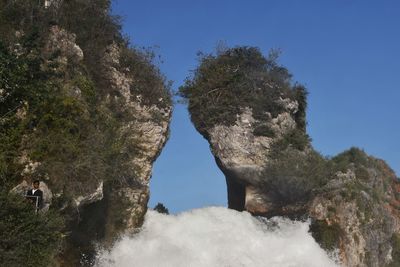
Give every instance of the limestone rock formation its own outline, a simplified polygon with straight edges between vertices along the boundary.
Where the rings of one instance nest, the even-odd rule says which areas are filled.
[[[60,54],[55,59],[60,63],[64,65],[68,65],[68,59],[72,63],[77,63],[83,60],[83,52],[81,48],[76,44],[76,35],[72,33],[68,33],[65,29],[63,29],[56,25],[55,25],[51,27],[50,26],[48,39],[44,48],[44,55],[49,57],[55,53]]]
[[[142,104],[142,95],[133,95],[130,89],[135,82],[131,76],[120,71],[115,67],[120,65],[119,58],[121,57],[119,45],[113,44],[108,47],[102,61],[103,72],[110,85],[110,92],[119,92],[119,96],[113,96],[107,93],[103,105],[109,105],[114,101],[119,102],[118,111],[127,115],[127,119],[119,130],[116,138],[120,138],[124,139],[124,149],[131,147],[136,147],[139,153],[131,154],[127,154],[125,169],[125,173],[130,173],[135,179],[121,186],[117,185],[112,186],[110,200],[117,201],[114,205],[123,205],[126,210],[126,216],[124,223],[127,229],[133,229],[142,223],[147,208],[147,204],[149,197],[149,181],[151,176],[152,164],[160,153],[168,138],[170,120],[172,113],[172,106],[159,107],[155,104],[151,105]],[[159,99],[158,102],[165,102],[169,99]]]
[[[259,187],[262,182],[262,173],[270,159],[269,154],[271,147],[276,140],[283,138],[283,136],[296,128],[296,123],[291,114],[297,113],[297,108],[290,108],[298,106],[296,101],[291,101],[284,107],[285,111],[274,118],[268,119],[272,115],[266,112],[265,116],[267,121],[266,125],[274,132],[274,137],[262,136],[256,136],[254,133],[254,126],[258,122],[252,115],[252,110],[246,107],[241,114],[237,115],[236,123],[232,126],[218,125],[209,130],[208,139],[213,154],[219,166],[226,176],[228,189],[228,199],[229,207],[240,210],[244,209],[252,212],[256,214],[263,214],[269,211],[269,204],[265,199],[262,192],[259,192]]]
[[[152,165],[160,153],[168,138],[172,106],[169,88],[163,76],[145,52],[129,46],[119,30],[120,26],[109,13],[110,1],[97,1],[69,1],[59,5],[53,1],[44,9],[35,8],[31,15],[40,28],[40,32],[22,16],[19,24],[12,21],[4,26],[8,31],[17,30],[17,34],[7,34],[7,47],[11,57],[20,58],[30,63],[25,65],[29,79],[16,79],[17,86],[8,86],[13,90],[30,79],[34,84],[31,91],[24,90],[16,108],[10,103],[10,111],[6,115],[16,122],[10,129],[21,134],[16,136],[14,156],[9,164],[15,164],[15,178],[6,182],[11,191],[24,195],[32,180],[39,178],[45,193],[46,209],[53,209],[62,215],[66,224],[64,245],[58,260],[61,266],[92,265],[95,254],[95,244],[109,246],[121,233],[135,231],[142,224],[147,208]],[[12,13],[14,8],[24,7],[24,0],[8,5]],[[79,15],[88,11],[93,12],[89,20]]]
[[[262,57],[256,49],[239,47],[230,49],[216,56],[208,55],[201,59],[198,68],[181,89],[181,93],[188,101],[192,121],[199,132],[207,139],[217,164],[225,175],[227,186],[229,207],[238,210],[246,210],[255,215],[270,216],[280,215],[298,219],[312,218],[310,231],[323,248],[332,252],[338,249],[340,260],[344,266],[395,266],[399,265],[400,203],[399,181],[392,170],[382,161],[369,156],[359,149],[353,148],[331,159],[324,158],[313,149],[305,131],[305,117],[306,93],[291,82],[287,71],[271,59],[260,60]]]
[[[104,78],[108,80],[110,88],[99,105],[106,109],[115,102],[119,104],[113,112],[124,114],[124,120],[111,138],[121,140],[120,153],[125,155],[123,162],[124,173],[119,177],[112,177],[106,180],[100,179],[92,179],[83,183],[76,181],[70,181],[61,177],[57,179],[46,173],[42,178],[41,186],[45,191],[45,199],[46,209],[52,205],[52,195],[54,195],[61,208],[66,211],[72,238],[68,242],[66,253],[72,263],[76,261],[74,257],[81,253],[90,253],[90,245],[92,241],[105,241],[110,244],[121,231],[131,231],[140,226],[147,210],[147,204],[149,197],[149,181],[151,176],[152,164],[160,153],[168,137],[170,117],[172,109],[168,104],[162,106],[142,104],[141,95],[132,95],[130,88],[135,81],[129,75],[118,70],[120,54],[118,44],[113,44],[108,47],[99,67]],[[58,73],[64,73],[70,64],[81,64],[84,57],[83,51],[75,42],[76,36],[57,26],[52,26],[42,53],[48,59],[43,66],[55,66],[53,70]],[[30,177],[39,170],[42,162],[33,162],[24,152],[24,157],[21,157],[20,162],[23,167],[23,176]],[[81,99],[83,89],[78,86],[66,86],[67,93],[74,98]],[[32,179],[27,178],[12,190],[23,194],[27,190]],[[65,186],[82,188],[80,190],[68,191],[68,197],[65,190]],[[90,229],[89,233],[86,225],[94,225],[89,221],[96,221],[94,229]],[[160,99],[159,102],[168,103],[169,99]],[[86,231],[86,237],[81,238],[82,233]],[[130,148],[135,150],[130,153]]]
[[[207,140],[218,165],[225,175],[228,189],[228,207],[240,210],[247,210],[257,214],[264,214],[271,213],[275,206],[274,200],[265,192],[264,184],[266,183],[265,170],[270,163],[276,161],[280,146],[291,147],[307,155],[308,138],[305,132],[304,114],[305,110],[305,89],[300,85],[291,85],[290,80],[290,74],[273,60],[264,58],[256,48],[240,47],[228,50],[223,54],[217,56],[209,55],[202,59],[201,64],[194,76],[181,90],[182,95],[189,100],[189,109],[194,125]],[[290,139],[293,134],[301,140],[296,143]]]
[[[384,161],[368,156],[362,152],[353,149],[338,157],[351,153],[358,153],[363,162],[350,162],[342,171],[338,171],[330,181],[316,192],[315,196],[309,204],[308,211],[309,216],[315,220],[311,227],[314,235],[325,249],[339,248],[340,256],[344,266],[396,266],[399,262],[397,257],[399,250],[397,241],[399,237],[400,230],[399,181],[394,173]]]
[[[400,232],[400,208],[399,204],[400,196],[400,182],[393,172],[383,161],[369,157],[362,152],[360,156],[366,159],[365,165],[358,165],[350,161],[344,170],[335,172],[332,177],[326,177],[327,183],[320,187],[315,187],[310,198],[293,203],[282,201],[278,201],[273,197],[274,190],[263,185],[264,176],[270,162],[275,160],[269,156],[272,145],[289,131],[295,127],[295,122],[287,112],[277,116],[282,119],[272,120],[271,128],[277,130],[274,138],[254,136],[253,131],[254,120],[249,109],[245,109],[243,113],[237,116],[237,122],[232,126],[218,125],[210,129],[208,137],[210,147],[218,165],[225,175],[227,183],[229,207],[239,210],[245,210],[257,215],[270,216],[281,215],[296,218],[311,218],[313,222],[311,230],[319,243],[327,250],[339,249],[339,257],[344,266],[394,266],[399,262],[393,263],[395,255],[398,251],[397,242]],[[297,183],[294,178],[285,180],[283,186],[290,187],[292,183]]]

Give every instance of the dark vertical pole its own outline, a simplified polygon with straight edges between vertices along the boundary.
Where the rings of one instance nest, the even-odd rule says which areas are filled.
[[[35,212],[37,215],[38,211],[38,201],[39,197],[36,196],[36,207]]]

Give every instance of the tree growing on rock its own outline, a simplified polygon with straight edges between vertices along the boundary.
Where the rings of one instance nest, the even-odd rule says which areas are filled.
[[[160,213],[165,214],[169,214],[169,210],[161,203],[159,201],[154,208],[154,210]]]

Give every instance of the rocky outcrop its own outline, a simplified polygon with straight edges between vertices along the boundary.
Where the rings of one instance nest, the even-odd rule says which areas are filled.
[[[26,148],[18,161],[22,166],[21,176],[26,178],[12,190],[23,195],[34,178],[40,178],[43,191],[46,211],[50,206],[62,213],[65,219],[68,233],[63,252],[59,261],[62,266],[76,266],[83,263],[90,265],[95,251],[94,242],[108,246],[124,231],[133,231],[142,225],[149,198],[149,184],[153,163],[160,153],[168,138],[172,109],[169,97],[159,98],[156,104],[143,103],[144,96],[133,92],[132,88],[135,84],[134,73],[122,69],[119,61],[121,57],[120,49],[128,49],[124,45],[115,43],[106,48],[98,66],[98,76],[102,78],[101,88],[94,88],[98,83],[87,78],[84,59],[85,53],[76,42],[76,35],[58,26],[51,26],[41,52],[43,58],[42,69],[53,74],[55,82],[61,82],[60,93],[66,96],[66,104],[78,102],[82,112],[81,116],[90,120],[90,101],[96,101],[97,108],[114,124],[108,128],[108,136],[98,133],[102,140],[94,140],[93,144],[97,146],[96,141],[106,144],[114,140],[114,154],[118,156],[110,164],[115,164],[112,177],[94,175],[70,179],[62,173],[53,170],[55,162],[45,163],[30,159],[29,134],[22,138]],[[97,99],[88,99],[88,95],[94,95],[96,90]],[[88,173],[98,171],[89,169]],[[156,90],[168,90],[162,87]],[[167,97],[166,93],[159,93]],[[151,64],[146,62],[140,64]],[[96,168],[104,166],[93,166]]]
[[[133,229],[141,225],[147,208],[147,204],[149,197],[149,181],[151,176],[152,164],[160,153],[168,138],[169,124],[172,111],[171,105],[163,108],[156,105],[149,106],[142,103],[142,96],[133,94],[131,88],[134,81],[132,77],[118,69],[120,56],[120,49],[116,43],[108,47],[102,61],[103,73],[110,86],[110,93],[107,94],[102,105],[108,106],[115,102],[119,104],[117,108],[118,112],[125,114],[126,120],[118,132],[118,137],[124,140],[124,149],[131,147],[135,147],[139,153],[132,154],[127,153],[125,172],[136,179],[124,177],[123,186],[113,184],[109,192],[112,202],[110,206],[122,205],[125,210],[125,216],[123,223],[126,229]],[[112,233],[116,228],[115,222],[109,222],[107,227],[111,231],[105,235],[111,237],[116,235]],[[168,101],[168,99],[159,99],[160,102],[164,101]]]
[[[344,266],[392,266],[394,255],[398,250],[395,241],[400,232],[399,182],[393,171],[382,161],[368,156],[362,151],[353,149],[343,155],[355,153],[362,159],[362,163],[350,161],[340,168],[344,170],[334,172],[332,176],[327,178],[327,184],[312,189],[311,197],[292,203],[281,201],[276,201],[274,189],[266,187],[263,182],[269,164],[277,160],[271,157],[271,147],[297,126],[289,112],[281,114],[269,121],[269,127],[274,130],[274,137],[254,136],[253,132],[256,121],[251,115],[251,109],[245,109],[243,113],[237,116],[236,124],[232,126],[218,125],[210,129],[208,140],[213,154],[218,165],[226,176],[227,183],[229,207],[239,210],[246,210],[256,215],[270,216],[281,215],[297,218],[311,218],[313,222],[311,230],[315,238],[325,249],[333,251],[338,248],[341,261]],[[296,182],[294,177],[285,181],[287,187]],[[333,159],[332,165],[345,164],[338,159]]]
[[[44,261],[53,259],[54,255],[59,254],[58,263],[62,266],[92,266],[95,253],[95,246],[108,246],[125,231],[134,231],[142,225],[149,197],[149,183],[153,164],[168,138],[172,104],[169,84],[152,61],[152,52],[132,47],[121,31],[120,19],[111,13],[111,1],[85,0],[61,1],[7,1],[1,12],[0,50],[2,66],[7,66],[0,92],[1,108],[1,172],[0,187],[23,194],[34,179],[40,179],[45,195],[45,201],[50,210],[49,217],[53,215],[60,229],[65,226],[64,235],[55,234],[54,244],[61,240],[66,242],[59,247],[49,245],[49,252],[43,252]]]
[[[324,248],[328,249],[339,248],[341,260],[345,266],[395,266],[399,262],[392,256],[398,253],[398,248],[395,242],[400,231],[399,182],[393,171],[381,160],[361,154],[366,160],[364,164],[349,164],[345,171],[340,171],[335,174],[334,178],[321,188],[311,202],[308,210],[309,214],[315,221],[311,228],[315,236]]]
[[[76,44],[76,35],[68,32],[58,26],[52,26],[49,30],[49,35],[45,46],[43,55],[49,58],[53,57],[54,61],[65,66],[69,63],[76,64],[83,60],[83,52],[81,48]]]
[[[271,150],[271,146],[278,140],[282,139],[284,135],[296,128],[296,123],[292,116],[297,112],[297,102],[287,99],[284,105],[285,111],[272,119],[270,113],[265,113],[265,120],[268,128],[272,130],[274,137],[262,136],[256,136],[254,133],[254,127],[258,122],[252,115],[252,110],[246,107],[241,114],[237,116],[236,122],[233,126],[217,125],[209,130],[208,139],[212,152],[216,159],[218,165],[226,176],[228,191],[228,201],[229,207],[239,210],[245,209],[257,214],[262,214],[268,212],[269,208],[269,204],[264,193],[259,191],[260,185],[263,181],[262,177],[262,173],[270,159],[269,154]]]
[[[280,81],[275,73],[285,74],[287,70],[272,61],[257,61],[262,57],[256,49],[241,47],[230,49],[221,55],[205,57],[192,78],[181,91],[183,96],[188,99],[192,121],[199,132],[207,139],[217,164],[225,175],[227,186],[229,207],[238,210],[245,210],[257,215],[270,217],[277,215],[300,219],[312,218],[310,231],[323,248],[332,252],[338,251],[340,260],[344,266],[399,266],[400,230],[399,181],[392,170],[382,161],[369,156],[359,149],[353,148],[331,159],[324,158],[313,149],[305,131],[305,120],[306,94],[304,90],[294,87],[287,90],[289,77]],[[199,103],[208,103],[201,107]]]

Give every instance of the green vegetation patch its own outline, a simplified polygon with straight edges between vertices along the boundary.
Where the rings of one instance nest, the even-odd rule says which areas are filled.
[[[306,153],[292,148],[290,148],[276,153],[268,164],[263,173],[263,185],[269,193],[270,197],[274,198],[274,202],[283,204],[292,204],[298,202],[305,202],[311,198],[313,189],[321,188],[332,176],[332,169],[328,161],[318,153],[314,151],[310,151]]]
[[[341,230],[339,225],[334,223],[330,225],[329,225],[324,221],[320,220],[316,220],[312,222],[310,226],[310,230],[309,230],[316,241],[325,250],[331,251],[339,247],[340,238],[341,234]]]
[[[169,212],[168,208],[165,207],[164,204],[163,204],[159,202],[155,205],[154,210],[156,211],[163,214],[169,214]]]
[[[154,64],[155,53],[150,49],[139,49],[134,47],[130,47],[128,42],[126,46],[121,48],[120,61],[120,70],[130,76],[133,80],[130,90],[131,94],[135,97],[139,95],[142,97],[142,103],[146,105],[155,105],[161,108],[165,108],[171,106],[172,102],[171,88],[172,82],[167,82],[165,77]]]
[[[392,262],[386,266],[391,267],[400,266],[400,234],[396,233],[395,232],[392,236],[391,240],[392,250]]]
[[[264,57],[258,48],[244,46],[227,49],[214,54],[199,54],[199,65],[191,77],[187,78],[185,84],[179,91],[181,96],[188,101],[191,118],[195,126],[202,134],[206,134],[206,130],[217,124],[228,125],[233,125],[236,120],[236,115],[240,114],[244,108],[248,107],[252,109],[254,118],[263,121],[267,119],[266,112],[270,113],[273,117],[284,111],[283,105],[278,103],[280,98],[288,98],[299,102],[299,111],[294,115],[299,128],[305,130],[306,88],[298,84],[293,84],[291,75],[287,69],[277,63],[278,53],[273,51],[268,58]],[[254,134],[270,135],[271,131],[258,129]]]
[[[336,164],[336,168],[341,171],[345,172],[348,168],[350,164],[353,164],[359,166],[368,166],[369,162],[369,159],[367,154],[362,150],[358,148],[354,147],[351,148],[341,153],[332,158],[332,162]]]
[[[305,150],[306,146],[307,148],[311,142],[311,138],[302,130],[298,128],[296,128],[286,133],[283,137],[272,144],[271,151],[271,156],[274,157],[279,157],[276,155],[278,155],[283,151],[289,148],[291,148],[296,149],[301,151]]]
[[[0,261],[3,266],[29,266],[33,267],[40,266],[55,266],[54,258],[59,252],[63,238],[62,230],[64,226],[64,222],[56,212],[51,210],[45,213],[40,213],[36,215],[34,209],[30,203],[26,201],[18,195],[14,195],[1,190],[0,195]]]

